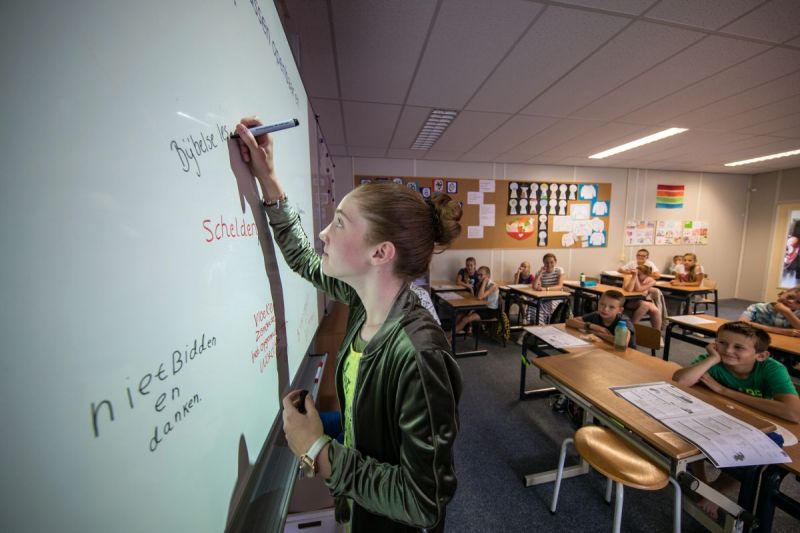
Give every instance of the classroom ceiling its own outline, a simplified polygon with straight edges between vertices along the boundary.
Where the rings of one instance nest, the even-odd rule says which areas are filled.
[[[724,163],[800,148],[800,0],[393,0],[280,0],[287,32],[299,47],[302,77],[332,155],[511,163],[572,165],[753,174],[800,165],[800,155],[739,167],[723,167]],[[459,111],[457,118],[429,151],[409,149],[422,125],[434,107]],[[589,155],[669,127],[690,128],[686,133],[602,160],[587,159]]]

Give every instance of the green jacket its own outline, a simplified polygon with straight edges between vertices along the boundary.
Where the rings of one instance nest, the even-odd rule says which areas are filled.
[[[460,372],[443,332],[413,292],[406,288],[398,294],[385,323],[367,345],[360,360],[353,402],[353,428],[355,448],[347,448],[334,441],[328,450],[333,474],[325,482],[337,502],[337,518],[346,518],[345,499],[352,499],[351,531],[389,533],[421,530],[444,531],[445,505],[453,498],[457,483],[454,471],[453,448],[459,425],[457,406],[462,387]],[[321,260],[307,239],[295,211],[286,204],[266,209],[275,238],[288,265],[296,272],[335,299],[350,305],[345,339],[337,355],[336,384],[339,403],[343,405],[342,363],[355,336],[365,321],[365,309],[355,291],[345,283],[322,273]]]

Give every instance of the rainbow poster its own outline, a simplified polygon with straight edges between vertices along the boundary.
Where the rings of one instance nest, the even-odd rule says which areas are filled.
[[[659,184],[657,187],[656,204],[656,208],[666,208],[671,209],[683,207],[684,199],[684,185],[667,185]]]

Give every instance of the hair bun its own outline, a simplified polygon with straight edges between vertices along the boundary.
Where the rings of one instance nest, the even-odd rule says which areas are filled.
[[[442,247],[447,247],[461,234],[461,226],[460,221],[463,213],[461,205],[446,194],[436,194],[432,198],[427,200],[427,202],[431,209],[435,245]]]

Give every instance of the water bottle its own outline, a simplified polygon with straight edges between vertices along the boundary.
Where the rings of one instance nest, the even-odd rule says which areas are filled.
[[[614,349],[617,351],[625,351],[627,348],[627,341],[628,329],[625,320],[620,320],[617,325],[614,332]]]
[[[579,276],[579,282],[580,286],[585,286],[586,278],[584,273],[582,271]]]

